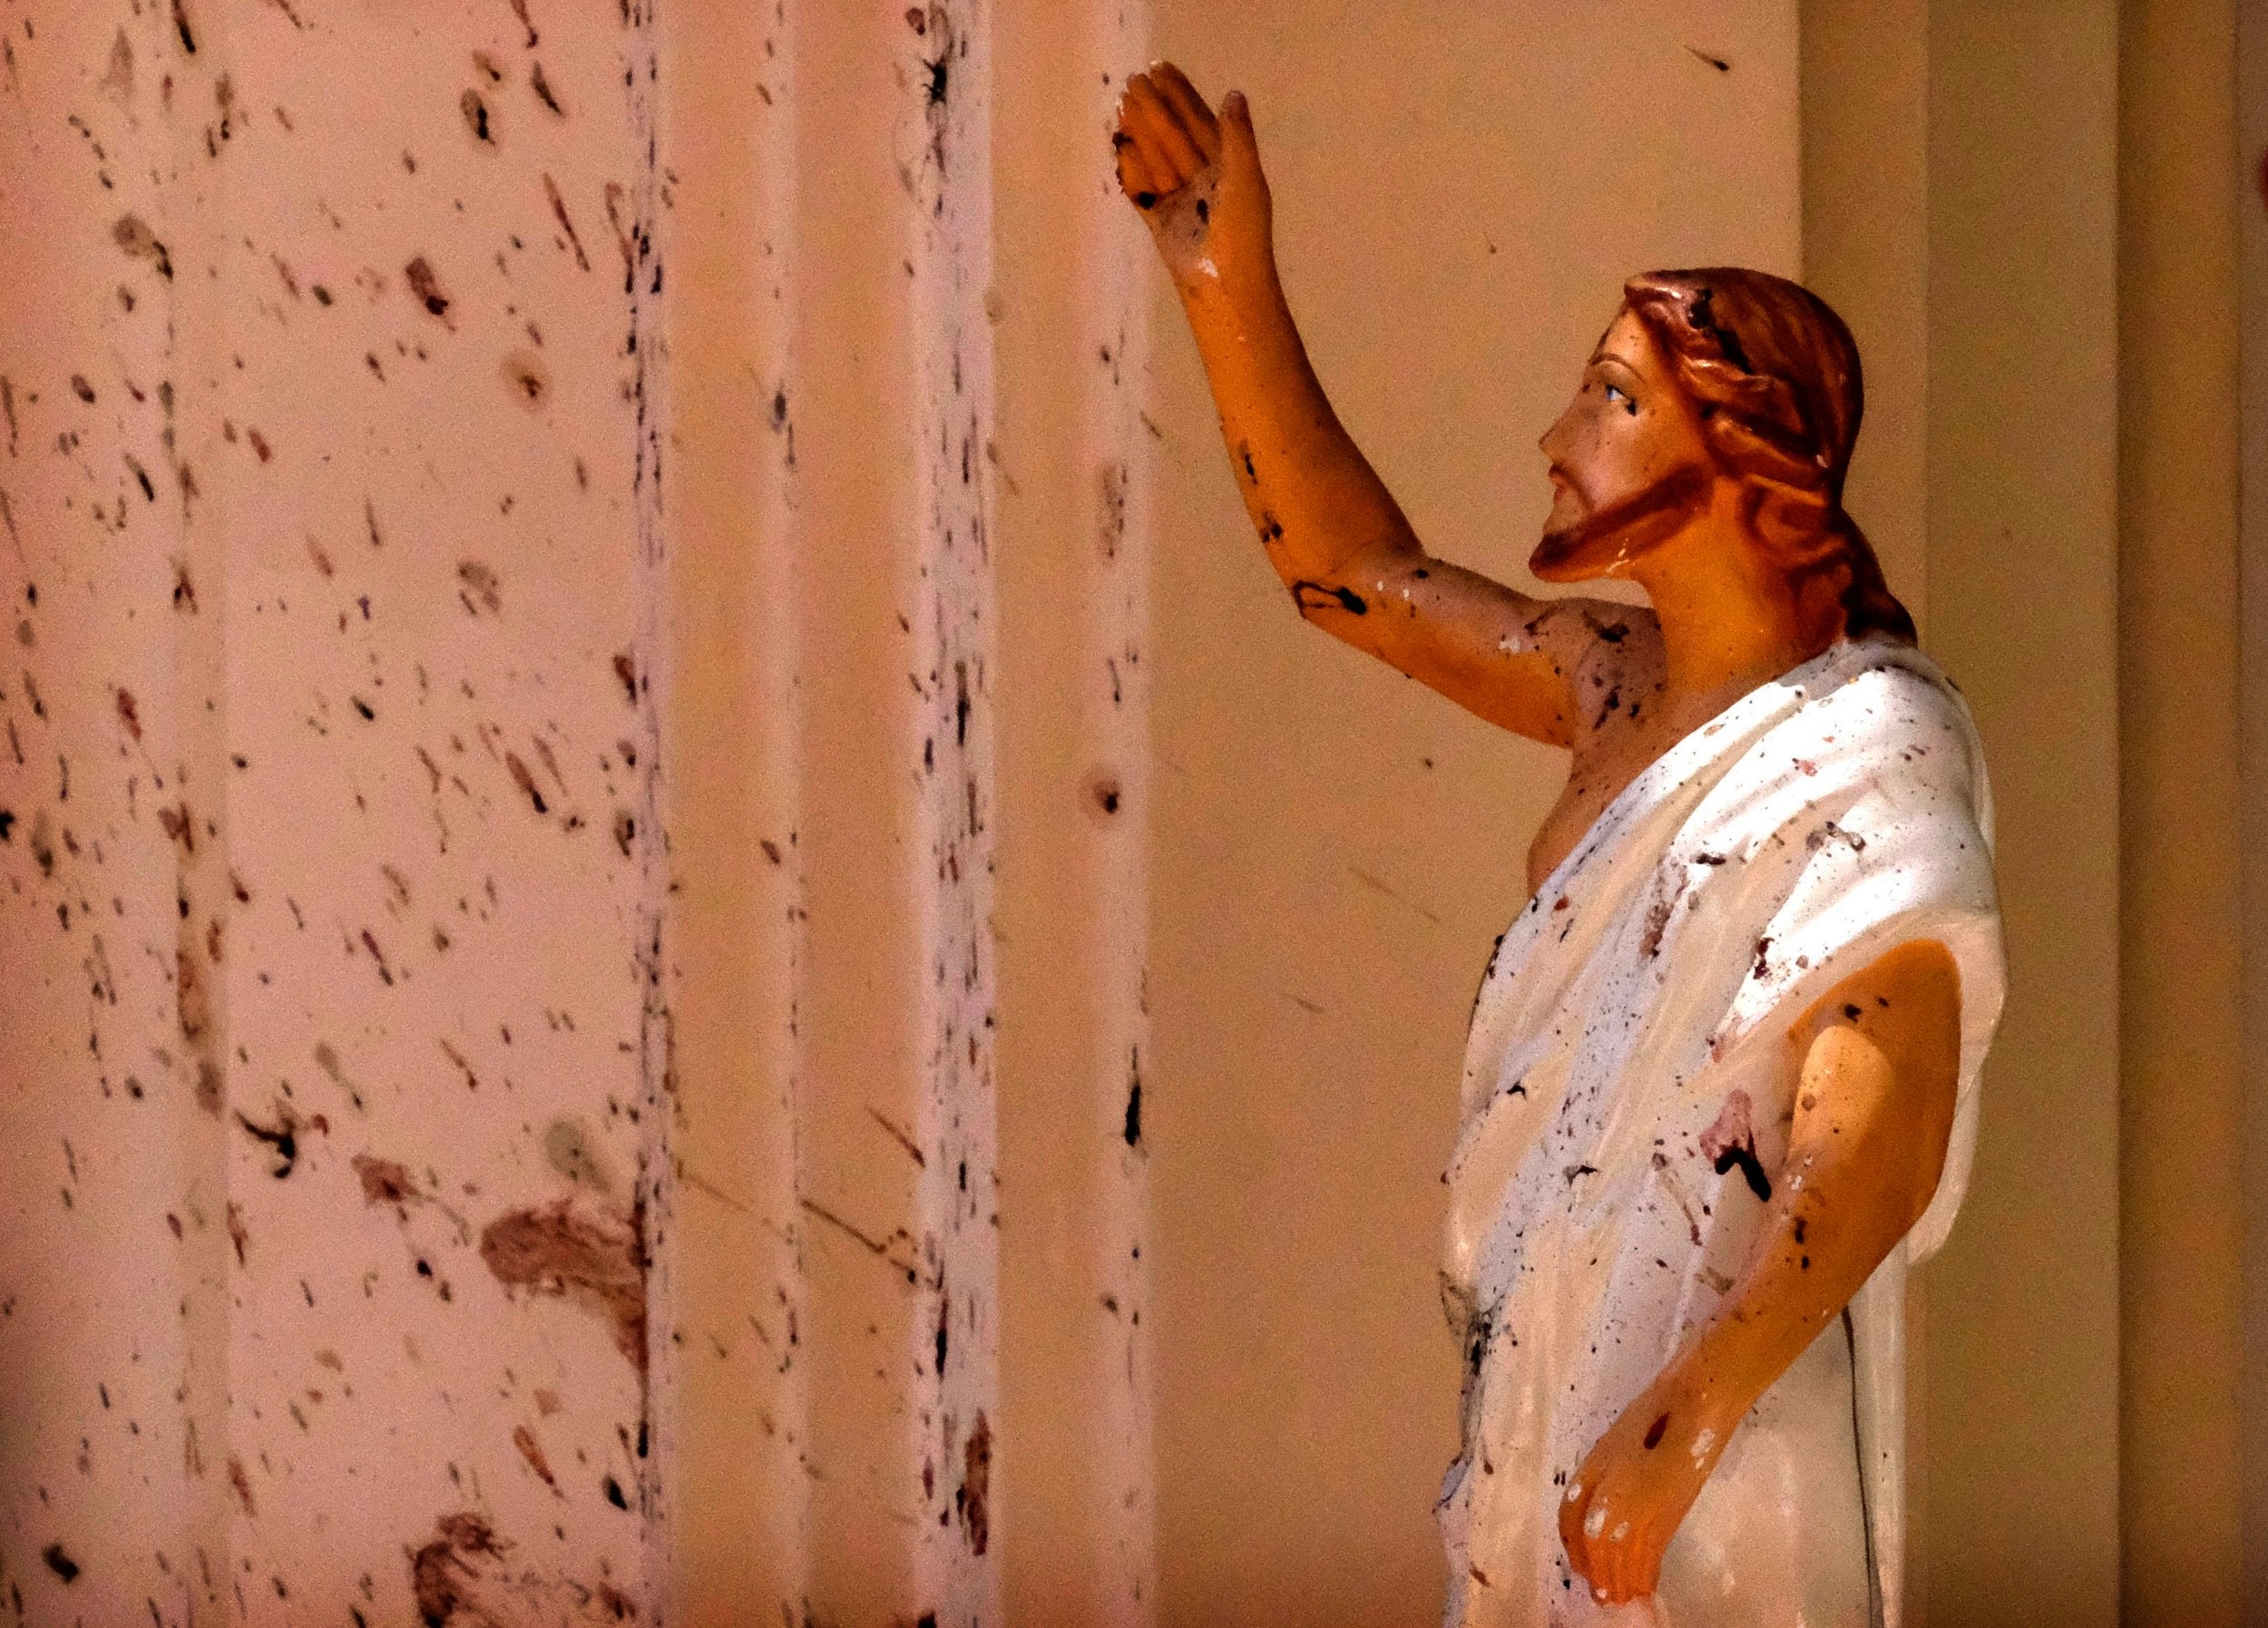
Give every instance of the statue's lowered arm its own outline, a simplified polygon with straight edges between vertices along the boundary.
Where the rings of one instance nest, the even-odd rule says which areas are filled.
[[[1848,1302],[1923,1213],[1938,1185],[1953,1123],[1960,1039],[1958,965],[1943,942],[1924,939],[1894,948],[1826,992],[1789,1033],[1790,1063],[1801,1069],[1788,1146],[1755,1252],[1714,1319],[1680,1350],[1592,1448],[1565,1495],[1559,1524],[1571,1562],[1602,1600],[1619,1604],[1654,1593],[1663,1552],[1732,1435],[1752,1406]]]

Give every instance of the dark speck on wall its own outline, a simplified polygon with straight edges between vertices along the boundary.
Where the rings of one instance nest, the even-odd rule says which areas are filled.
[[[441,291],[435,273],[425,257],[420,256],[409,261],[405,268],[405,274],[413,293],[434,317],[445,318],[452,301]]]
[[[436,1537],[411,1555],[411,1578],[419,1621],[435,1628],[445,1628],[453,1622],[494,1621],[474,1594],[478,1577],[470,1563],[475,1557],[499,1555],[501,1544],[484,1519],[470,1511],[442,1516],[436,1522]]]
[[[529,798],[535,813],[541,815],[548,813],[548,805],[525,763],[514,753],[506,753],[506,765],[514,782],[523,795]]]
[[[963,1450],[963,1478],[956,1493],[956,1505],[971,1554],[981,1556],[986,1552],[989,1539],[989,1469],[992,1454],[992,1436],[987,1418],[981,1410]]]
[[[352,1165],[359,1179],[367,1202],[375,1204],[405,1204],[416,1196],[415,1184],[406,1167],[397,1162],[365,1154],[355,1155]]]
[[[466,560],[459,563],[458,576],[464,593],[469,596],[465,601],[469,609],[474,599],[492,615],[501,614],[501,584],[499,576],[493,568],[479,561]]]
[[[508,354],[502,364],[503,374],[518,399],[531,408],[540,407],[548,396],[550,385],[548,373],[542,360],[532,351],[522,349]]]
[[[275,1160],[269,1174],[278,1179],[287,1178],[293,1173],[299,1155],[296,1121],[288,1109],[279,1107],[277,1124],[271,1126],[256,1124],[240,1110],[234,1115],[241,1128],[251,1137],[269,1145]]]

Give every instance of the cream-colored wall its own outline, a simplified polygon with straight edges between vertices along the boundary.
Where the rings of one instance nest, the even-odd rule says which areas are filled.
[[[1846,504],[1863,527],[1891,585],[1928,636],[1926,390],[1928,379],[1928,0],[1804,0],[1800,9],[1803,279],[1844,317],[1860,346],[1864,397],[1862,423],[1845,490]]]

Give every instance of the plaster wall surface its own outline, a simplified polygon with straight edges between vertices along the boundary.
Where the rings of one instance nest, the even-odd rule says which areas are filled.
[[[1106,166],[1109,110],[1127,70],[1158,52],[1252,96],[1276,188],[1286,276],[1325,384],[1433,547],[1516,579],[1543,509],[1534,452],[1631,269],[1723,260],[1797,270],[1796,49],[1793,0],[1515,9],[1072,4],[318,6],[302,0],[21,0],[0,10],[0,169],[18,229],[0,323],[0,1585],[32,1621],[836,1623],[1432,1621],[1442,1588],[1429,1502],[1453,1445],[1454,1356],[1433,1299],[1439,1184],[1466,1004],[1559,765],[1302,628],[1248,538],[1190,350]]]
[[[610,1621],[645,1598],[656,1502],[648,1405],[659,1370],[647,1321],[659,1120],[649,975],[660,895],[651,810],[650,446],[650,43],[641,12],[550,32],[514,12],[181,3],[10,6],[0,133],[16,229],[4,334],[13,668],[5,686],[6,1234],[5,1546],[10,1603],[39,1622],[407,1620]]]

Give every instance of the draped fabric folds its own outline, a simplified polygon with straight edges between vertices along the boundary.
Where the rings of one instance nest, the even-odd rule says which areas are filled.
[[[1976,1137],[1978,1070],[2001,1009],[2004,973],[1992,868],[1990,798],[1973,721],[1958,693],[1928,657],[1888,638],[1845,641],[1744,697],[1665,754],[1616,799],[1501,940],[1474,1003],[1463,1076],[1461,1127],[1452,1159],[1442,1287],[1468,1356],[1461,1451],[1446,1477],[1438,1512],[1452,1560],[1447,1623],[1463,1626],[1652,1621],[1685,1628],[1896,1623],[1902,1530],[1902,1295],[1905,1268],[1941,1244],[1965,1190]],[[1606,1613],[1569,1573],[1555,1524],[1560,1488],[1599,1435],[1716,1309],[1745,1264],[1766,1210],[1745,1174],[1710,1156],[1727,1114],[1745,1115],[1759,1170],[1777,1174],[1785,1151],[1795,1071],[1786,1028],[1823,990],[1899,944],[1931,938],[1950,948],[1961,974],[1962,1041],[1955,1126],[1941,1185],[1919,1224],[1744,1420],[1667,1554],[1656,1600]]]

